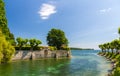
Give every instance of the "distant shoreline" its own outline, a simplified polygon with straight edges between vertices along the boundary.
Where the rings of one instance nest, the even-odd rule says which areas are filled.
[[[71,50],[95,50],[92,48],[80,48],[70,47]]]

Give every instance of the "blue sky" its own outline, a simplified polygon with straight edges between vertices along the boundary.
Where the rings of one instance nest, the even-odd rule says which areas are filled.
[[[6,8],[6,13],[8,21],[8,24],[11,31],[15,36],[15,37],[32,38],[36,38],[42,40],[43,44],[41,45],[46,45],[46,37],[48,32],[51,28],[55,28],[60,29],[64,31],[69,41],[69,46],[75,47],[92,48],[98,49],[98,44],[100,44],[106,42],[111,41],[114,39],[118,38],[118,34],[117,33],[118,27],[120,27],[120,0],[5,0]]]

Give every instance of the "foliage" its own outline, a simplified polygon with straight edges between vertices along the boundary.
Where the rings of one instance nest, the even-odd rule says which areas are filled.
[[[43,44],[42,43],[40,40],[34,39],[24,39],[20,37],[18,37],[17,39],[16,37],[17,45],[15,48],[17,50],[30,50],[30,48],[33,50],[37,49],[35,50],[40,49],[42,49],[38,47],[39,44]]]
[[[5,35],[4,37],[1,31],[0,33],[0,62],[5,63],[9,62],[11,58],[15,51],[14,47],[7,41],[6,40]]]
[[[61,48],[62,50],[66,50],[69,51],[71,49],[67,46],[62,46]]]
[[[2,32],[5,36],[6,40],[8,41],[13,45],[15,45],[14,35],[11,33],[8,27],[6,16],[5,11],[4,5],[5,5],[3,1],[4,0],[0,0],[0,28]]]
[[[100,49],[105,51],[104,53],[103,51],[99,53],[100,55],[104,56],[108,59],[114,62],[113,64],[112,62],[113,66],[114,70],[113,68],[113,74],[109,76],[119,76],[120,74],[120,36],[119,38],[119,39],[116,39],[108,43],[100,44],[99,47]],[[118,34],[120,35],[120,28],[118,28]],[[106,51],[107,49],[108,51],[109,52]],[[115,65],[114,66],[114,64],[115,64]],[[115,67],[115,68],[114,69],[114,67]]]
[[[24,39],[20,37],[19,36],[16,40],[17,42],[17,46],[19,46],[19,50],[21,50],[21,48],[25,45],[27,45],[28,39]]]
[[[21,50],[27,51],[31,50],[31,46],[25,46],[21,47]],[[38,47],[34,47],[33,50],[41,50],[45,47],[39,46]],[[14,47],[16,48],[14,49],[19,50],[19,47],[17,46]]]
[[[49,48],[52,52],[53,51],[57,50],[57,48],[52,46],[49,46]]]
[[[41,44],[43,43],[39,40],[35,39],[30,39],[29,41],[31,48],[32,49],[36,47],[40,44]]]
[[[63,45],[66,46],[68,46],[68,41],[66,37],[64,32],[63,31],[59,29],[54,29],[54,28],[50,30],[47,36],[47,42],[49,46],[53,46],[56,47],[59,51]]]

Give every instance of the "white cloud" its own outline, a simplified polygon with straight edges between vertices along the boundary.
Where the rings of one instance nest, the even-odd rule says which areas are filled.
[[[43,3],[45,4],[41,4],[43,5],[41,6],[39,11],[38,12],[42,20],[43,19],[48,19],[51,15],[56,13],[57,11],[56,10],[56,6],[48,3]]]
[[[111,11],[111,8],[109,8],[100,10],[98,11],[102,14],[107,13]]]

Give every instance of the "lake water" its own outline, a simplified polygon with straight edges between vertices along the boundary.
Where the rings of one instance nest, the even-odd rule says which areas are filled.
[[[106,75],[108,71],[111,67],[110,62],[105,60],[105,58],[97,55],[98,51],[96,50],[97,51],[87,50],[82,50],[84,51],[76,50],[77,51],[72,50],[71,53],[72,51],[72,58],[70,59],[52,59],[36,60],[21,61],[17,61],[7,64],[0,64],[0,76],[106,76]]]

